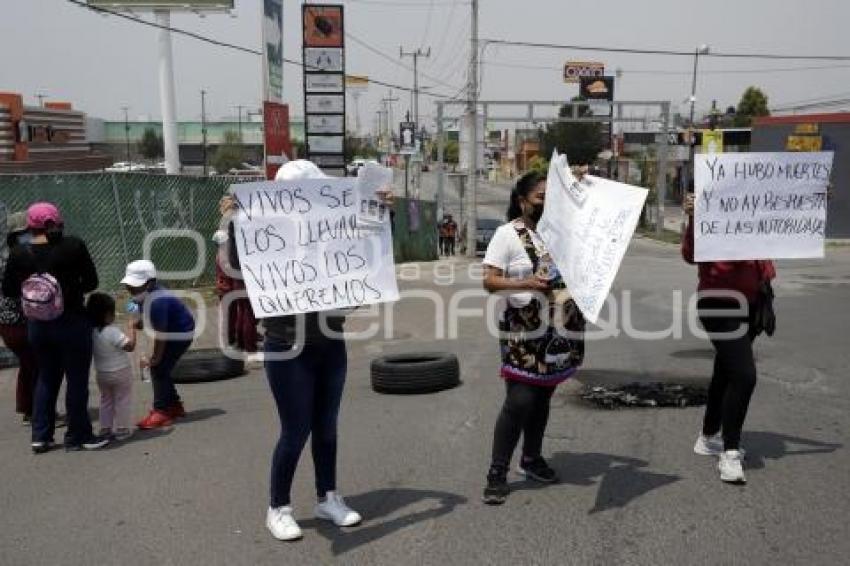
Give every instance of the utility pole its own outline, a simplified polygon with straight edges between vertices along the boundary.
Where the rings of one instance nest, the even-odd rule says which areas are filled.
[[[690,99],[690,110],[688,127],[689,160],[686,169],[686,175],[687,183],[685,189],[686,191],[690,189],[690,185],[693,181],[694,145],[694,129],[695,109],[697,82],[698,63],[700,55],[706,55],[710,53],[710,46],[702,44],[695,49],[694,64],[692,79],[692,87]]]
[[[40,108],[44,106],[43,100],[48,96],[46,94],[38,93],[36,93],[35,96],[38,100],[38,104]]]
[[[238,112],[238,133],[240,141],[240,146],[242,143],[242,110],[248,108],[243,105],[236,105],[235,107]]]
[[[127,166],[129,169],[131,161],[130,138],[130,130],[128,113],[129,107],[127,106],[121,106],[124,113],[125,130],[126,152]]]
[[[392,124],[393,114],[393,108],[392,106],[394,102],[399,101],[399,97],[393,97],[391,88],[389,91],[389,96],[381,100],[384,105],[387,118],[386,123],[386,131],[388,139],[388,154],[392,153],[392,139],[393,128]]]
[[[426,52],[419,48],[410,52],[405,52],[402,46],[400,49],[400,59],[408,56],[413,58],[414,68],[414,75],[413,98],[414,98],[413,109],[414,121],[418,127],[420,118],[419,111],[419,97],[418,74],[418,61],[419,57],[430,57],[431,51],[429,46]]]
[[[201,89],[201,121],[202,143],[203,165],[203,174],[205,178],[207,175],[207,134],[205,108],[205,100],[206,90]]]
[[[468,202],[466,229],[466,252],[469,257],[475,257],[476,251],[477,207],[478,163],[478,125],[477,121],[478,93],[478,0],[472,0],[471,35],[471,46],[469,76],[469,97],[468,114],[470,122],[469,159],[469,167]]]

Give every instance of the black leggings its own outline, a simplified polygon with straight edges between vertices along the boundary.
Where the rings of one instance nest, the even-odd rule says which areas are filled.
[[[528,459],[541,456],[542,442],[549,415],[550,403],[555,387],[534,385],[513,381],[506,381],[507,395],[495,427],[492,457],[492,467],[504,469],[508,468],[521,433],[524,435],[522,457]]]
[[[698,304],[701,321],[708,334],[740,332],[743,324],[749,324],[749,329],[736,339],[725,339],[720,336],[711,336],[711,340],[716,352],[712,379],[709,387],[707,404],[703,426],[703,435],[713,435],[722,429],[725,450],[739,450],[741,433],[757,378],[752,345],[754,338],[752,331],[752,315],[755,310],[753,305],[749,306],[749,316],[713,316],[711,310],[736,308],[738,304],[716,299],[701,299]]]

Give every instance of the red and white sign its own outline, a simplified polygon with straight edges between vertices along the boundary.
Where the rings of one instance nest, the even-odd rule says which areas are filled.
[[[263,106],[264,120],[264,134],[266,178],[272,180],[280,166],[290,159],[291,151],[288,105],[265,101]]]

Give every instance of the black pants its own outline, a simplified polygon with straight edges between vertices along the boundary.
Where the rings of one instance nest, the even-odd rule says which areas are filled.
[[[67,428],[65,434],[65,445],[77,445],[87,441],[92,437],[92,427],[88,412],[89,391],[88,386],[92,352],[92,326],[84,315],[77,313],[66,313],[54,321],[29,321],[29,339],[36,357],[39,373],[36,382],[33,412],[32,441],[54,441],[56,405],[62,380],[66,378],[66,398]]]
[[[151,368],[151,377],[153,392],[153,407],[160,411],[165,411],[182,401],[178,395],[172,375],[173,370],[179,360],[191,345],[191,341],[170,341],[166,343],[160,364]]]
[[[701,321],[708,334],[728,334],[742,331],[742,325],[747,324],[749,328],[739,338],[730,339],[717,335],[710,337],[716,352],[712,379],[709,387],[707,404],[703,426],[703,435],[713,435],[722,430],[725,450],[737,450],[740,445],[741,432],[757,377],[752,344],[755,337],[752,332],[752,315],[755,311],[754,306],[750,304],[747,316],[731,316],[715,317],[710,315],[712,310],[737,308],[737,303],[731,303],[722,299],[708,298],[699,300],[698,307]]]
[[[345,342],[341,340],[326,340],[321,343],[308,343],[302,352],[289,360],[266,360],[266,374],[278,410],[281,426],[281,435],[272,454],[270,504],[274,507],[289,505],[291,486],[301,452],[308,438],[312,436],[311,444],[315,471],[317,495],[323,497],[336,488],[337,423],[347,368],[347,358]],[[280,353],[288,349],[286,345],[267,340],[265,350],[269,354]]]
[[[520,434],[524,436],[522,454],[523,458],[528,459],[539,457],[541,453],[543,437],[549,417],[550,403],[555,387],[539,386],[513,381],[506,381],[507,395],[495,427],[491,466],[504,469],[508,468],[515,448],[519,440]]]

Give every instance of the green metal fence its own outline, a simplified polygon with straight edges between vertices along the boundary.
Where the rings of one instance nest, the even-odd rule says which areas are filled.
[[[127,262],[143,257],[146,236],[164,229],[153,239],[149,256],[161,271],[190,271],[199,262],[203,267],[199,276],[181,281],[168,281],[171,286],[197,286],[213,284],[215,247],[208,244],[220,221],[218,201],[235,179],[156,175],[137,173],[81,173],[77,174],[0,175],[0,200],[8,212],[24,210],[34,201],[54,202],[63,213],[67,233],[77,235],[85,240],[96,263],[103,289],[117,289]],[[436,203],[419,201],[413,211],[418,217],[418,230],[407,201],[399,198],[395,218],[394,249],[397,262],[437,259]],[[205,244],[200,246],[188,233],[197,235]]]

